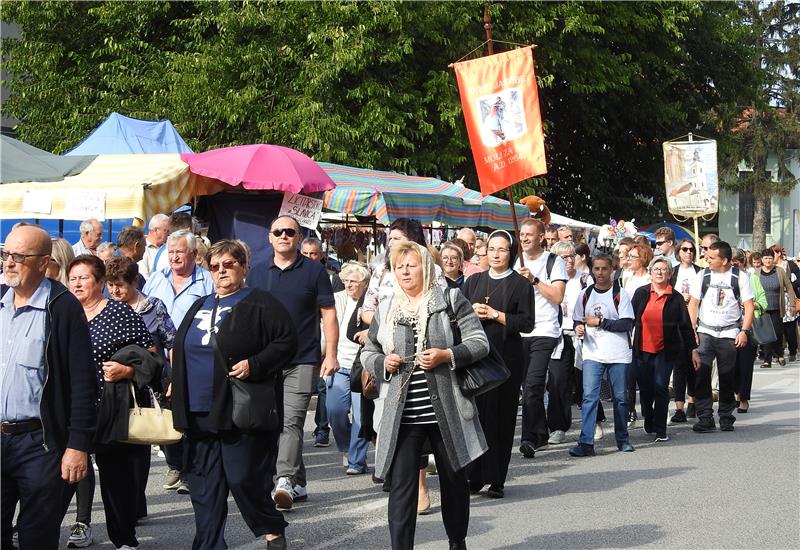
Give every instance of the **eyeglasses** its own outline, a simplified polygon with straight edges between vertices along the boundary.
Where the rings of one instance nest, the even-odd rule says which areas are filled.
[[[296,236],[297,232],[294,228],[282,228],[276,229],[271,231],[271,234],[276,237],[281,237],[284,233],[287,237],[292,238]]]
[[[16,263],[24,263],[28,257],[39,257],[48,255],[46,254],[33,254],[15,253],[4,251],[2,253],[2,260],[7,262],[10,257]]]
[[[494,253],[500,254],[504,254],[509,252],[509,248],[488,248],[486,253],[492,254],[496,254]]]
[[[209,272],[215,273],[219,271],[222,266],[226,270],[232,269],[235,265],[239,263],[237,260],[226,260],[222,262],[214,264],[209,264]]]
[[[455,263],[459,261],[459,258],[456,256],[442,256],[441,258],[443,262],[451,263]]]
[[[473,255],[479,258],[482,258],[487,256],[487,254],[474,253],[476,254]]]
[[[661,246],[665,244],[665,243],[669,241],[667,241],[661,240],[663,241],[655,241],[655,245],[657,246]]]
[[[665,268],[652,268],[651,271],[651,273],[666,273],[669,271]]]
[[[641,258],[637,255],[632,255],[628,254],[626,257],[626,259],[630,260],[639,259]]]
[[[681,246],[680,251],[687,252],[695,253],[695,249],[692,247],[682,247]]]
[[[709,247],[707,246],[702,246],[701,244],[700,249],[702,250],[704,250],[702,251],[708,250]]]
[[[573,254],[571,255],[568,254],[560,256],[563,260],[568,261],[574,261],[575,259],[575,255]]]

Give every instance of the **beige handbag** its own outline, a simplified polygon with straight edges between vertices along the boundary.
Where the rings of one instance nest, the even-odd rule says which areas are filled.
[[[133,408],[129,409],[128,439],[123,443],[144,445],[163,444],[169,444],[176,443],[181,440],[182,434],[174,429],[172,415],[170,410],[161,408],[151,389],[148,387],[154,408],[141,408],[137,401],[133,383],[129,381],[129,386],[134,404]]]

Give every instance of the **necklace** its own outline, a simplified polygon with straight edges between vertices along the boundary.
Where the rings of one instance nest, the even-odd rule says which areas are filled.
[[[497,283],[490,293],[489,288],[489,282],[493,279],[487,275],[486,285],[485,298],[485,304],[488,305],[490,301],[491,297],[497,290],[503,286],[502,279],[497,279]]]
[[[84,306],[84,309],[85,313],[94,313],[95,311],[104,300],[102,297],[95,305],[89,308],[88,308]]]

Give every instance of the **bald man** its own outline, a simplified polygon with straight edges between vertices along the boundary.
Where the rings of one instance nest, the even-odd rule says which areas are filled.
[[[59,282],[45,277],[53,246],[48,234],[38,227],[26,226],[14,229],[8,236],[2,254],[3,270],[8,288],[0,300],[0,396],[0,422],[2,465],[0,513],[0,547],[11,548],[12,522],[17,504],[20,509],[17,524],[20,548],[57,549],[64,511],[62,495],[66,489],[65,483],[75,484],[85,476],[88,468],[87,455],[95,429],[97,388],[92,358],[89,331],[83,309],[75,297]]]
[[[471,260],[475,252],[476,244],[476,234],[471,228],[462,228],[457,232],[457,237],[467,243],[468,247],[468,251],[464,259],[462,270],[465,278],[469,277],[470,275],[484,271],[479,265],[472,262]]]

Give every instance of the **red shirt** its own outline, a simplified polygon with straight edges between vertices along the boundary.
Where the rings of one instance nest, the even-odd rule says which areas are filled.
[[[661,296],[651,287],[649,299],[643,312],[641,322],[642,332],[641,345],[642,351],[649,353],[659,353],[664,350],[663,317],[663,309],[668,296],[673,292],[672,286],[668,285],[665,292]]]

